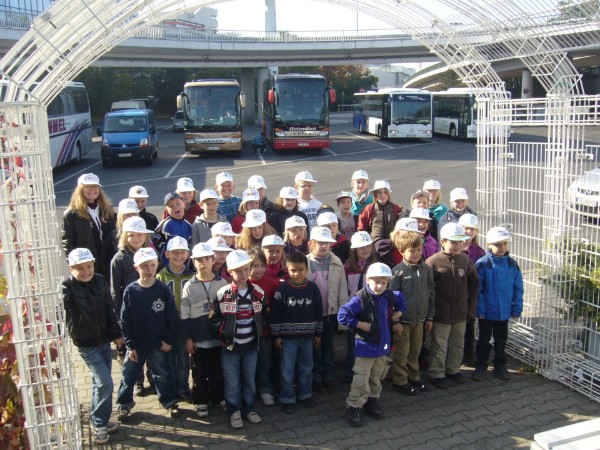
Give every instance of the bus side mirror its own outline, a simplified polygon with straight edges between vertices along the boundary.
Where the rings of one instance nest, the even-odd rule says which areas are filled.
[[[336,101],[336,92],[333,88],[329,88],[329,95],[330,103],[335,103]]]
[[[97,136],[102,136],[102,128],[98,127],[96,131]]]
[[[274,104],[275,102],[275,91],[274,89],[270,89],[268,93],[268,101],[270,104]]]
[[[246,108],[246,96],[243,94],[240,95],[240,100],[241,108]]]
[[[177,97],[177,102],[176,100],[178,110],[182,110],[183,102],[183,97],[184,96],[180,95],[178,96]]]

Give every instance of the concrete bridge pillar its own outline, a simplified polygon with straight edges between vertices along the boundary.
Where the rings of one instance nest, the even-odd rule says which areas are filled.
[[[256,115],[255,113],[257,100],[256,99],[254,81],[254,68],[241,68],[241,92],[246,98],[246,108],[242,110],[242,124],[254,124]]]
[[[521,89],[521,98],[524,99],[532,98],[533,92],[533,80],[531,72],[529,70],[525,70],[522,72]]]

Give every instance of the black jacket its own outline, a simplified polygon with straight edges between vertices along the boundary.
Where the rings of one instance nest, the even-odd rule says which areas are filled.
[[[62,293],[67,330],[74,343],[78,347],[90,347],[99,346],[105,343],[123,337],[118,323],[108,285],[102,276],[95,274],[92,280],[87,283],[80,282],[71,277],[62,283]]]

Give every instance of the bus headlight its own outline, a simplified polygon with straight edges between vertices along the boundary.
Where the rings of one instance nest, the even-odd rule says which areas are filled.
[[[103,139],[102,142],[102,147],[106,147],[107,148],[109,147],[109,143],[107,139]]]
[[[241,140],[241,138],[231,138],[230,141],[233,144],[239,143]]]
[[[140,143],[140,147],[147,147],[149,144],[148,138],[144,138],[142,139],[141,139]]]
[[[396,130],[391,129],[388,131],[389,135],[397,135],[398,133],[398,131]]]
[[[277,135],[275,136],[281,137],[285,137],[286,135],[287,134],[283,131],[279,131],[275,133]]]
[[[186,143],[191,145],[195,144],[195,139],[191,138],[190,139],[186,139]]]
[[[320,137],[324,137],[328,136],[329,132],[327,131],[320,131],[319,134]]]

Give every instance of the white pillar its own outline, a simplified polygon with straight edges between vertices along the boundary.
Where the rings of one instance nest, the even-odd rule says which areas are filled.
[[[242,110],[242,124],[255,124],[256,110],[257,99],[255,95],[254,76],[255,68],[241,68],[241,92],[246,98],[246,108]]]
[[[524,99],[532,98],[533,92],[533,80],[531,72],[528,70],[523,70],[522,75],[522,80],[521,84],[522,84],[521,98]]]
[[[276,0],[265,0],[265,31],[267,36],[275,37],[277,29],[276,22]]]

